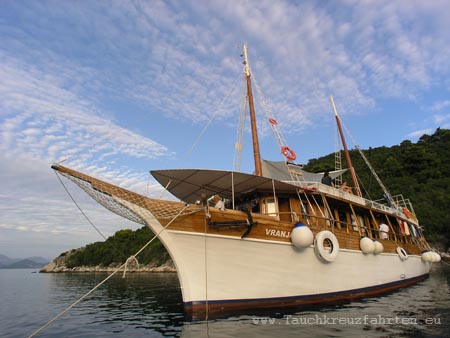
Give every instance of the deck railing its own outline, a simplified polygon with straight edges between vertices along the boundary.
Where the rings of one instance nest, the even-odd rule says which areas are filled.
[[[330,186],[317,182],[297,181],[288,183],[294,184],[306,190],[321,192],[331,196],[347,200],[361,205],[365,205],[374,209],[403,218],[406,216],[403,211],[403,208],[407,208],[414,216],[415,214],[412,204],[409,199],[405,199],[401,194],[399,195],[393,196],[396,206],[389,206],[384,199],[375,200],[371,200],[361,197],[352,194]],[[408,219],[408,221],[416,225],[419,225],[415,216]]]

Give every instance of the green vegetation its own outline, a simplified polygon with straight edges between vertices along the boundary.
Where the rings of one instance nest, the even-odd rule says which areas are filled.
[[[427,239],[445,248],[450,247],[450,130],[442,129],[437,129],[433,135],[423,135],[416,144],[405,140],[399,146],[372,148],[363,151],[381,179],[392,195],[403,194],[404,198],[410,199],[421,224],[425,229]],[[375,200],[382,198],[382,191],[361,157],[357,150],[351,150],[350,154],[353,164],[361,182],[364,196]],[[334,153],[321,158],[310,160],[305,170],[313,172],[319,172],[334,169]],[[346,172],[345,180],[350,183],[352,178]]]
[[[69,268],[80,266],[114,266],[125,262],[127,258],[134,254],[139,250],[154,236],[148,227],[145,226],[135,231],[128,229],[118,231],[104,242],[96,242],[88,245],[78,250],[69,256],[66,265]],[[140,264],[158,266],[170,260],[170,257],[160,241],[156,239],[137,257]]]

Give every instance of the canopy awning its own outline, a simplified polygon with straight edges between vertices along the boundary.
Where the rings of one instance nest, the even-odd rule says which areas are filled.
[[[297,180],[309,182],[321,182],[324,173],[313,173],[303,170],[301,166],[289,163],[282,161],[272,161],[262,160],[262,166],[263,176],[275,179],[281,181],[293,181]],[[342,174],[348,170],[346,169],[340,169],[342,170],[330,171],[329,175],[334,179]]]
[[[203,193],[208,197],[214,194],[218,194],[226,198],[231,199],[234,190],[234,197],[238,199],[242,196],[255,192],[272,193],[274,188],[277,193],[295,193],[298,188],[294,185],[269,178],[244,173],[228,171],[199,169],[175,169],[171,170],[155,170],[150,172],[155,179],[173,195],[183,201],[189,203],[194,203],[202,198]]]

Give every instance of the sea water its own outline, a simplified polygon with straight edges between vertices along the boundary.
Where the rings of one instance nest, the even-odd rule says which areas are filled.
[[[428,279],[414,286],[383,296],[340,304],[292,311],[254,313],[203,322],[189,322],[184,319],[180,286],[176,273],[128,273],[124,279],[121,275],[114,276],[84,300],[41,332],[35,337],[232,337],[407,337],[450,337],[450,266],[441,263],[434,266]],[[31,269],[18,270],[0,270],[0,337],[27,337],[103,280],[108,275],[91,273],[67,274],[41,274]]]

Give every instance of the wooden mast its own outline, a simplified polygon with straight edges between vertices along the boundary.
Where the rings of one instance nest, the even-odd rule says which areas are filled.
[[[255,174],[258,176],[262,176],[261,156],[260,155],[259,143],[257,129],[253,97],[251,82],[251,74],[248,59],[247,49],[247,45],[245,44],[243,49],[244,59],[244,71],[246,79],[248,100],[249,106],[250,116],[252,135],[253,147],[255,167]]]
[[[345,139],[342,129],[339,116],[338,115],[333,98],[334,97],[330,96],[334,112],[337,125],[344,149],[344,150],[351,174],[353,183],[356,190],[356,194],[361,197],[362,196],[356,175],[356,173],[352,164],[350,156]]]

